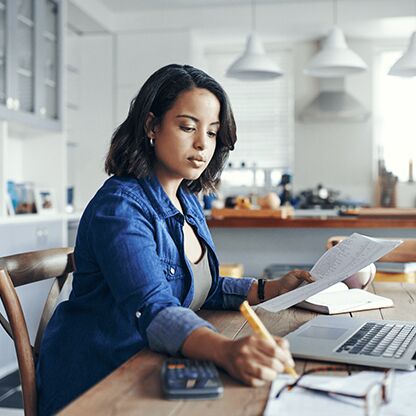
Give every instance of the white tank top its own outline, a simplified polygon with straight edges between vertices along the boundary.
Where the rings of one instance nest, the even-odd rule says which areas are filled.
[[[208,258],[208,251],[204,246],[204,253],[201,259],[196,263],[189,262],[193,273],[194,283],[194,296],[189,308],[195,311],[199,310],[205,302],[208,296],[212,283],[212,278]]]

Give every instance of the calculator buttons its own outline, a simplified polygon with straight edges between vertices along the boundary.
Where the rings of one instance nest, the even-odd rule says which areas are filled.
[[[223,394],[223,387],[217,370],[213,362],[171,358],[166,360],[162,368],[162,383],[163,391],[166,397],[172,399],[179,399],[214,398]]]
[[[186,384],[186,388],[192,388],[196,385],[197,379],[187,379]]]

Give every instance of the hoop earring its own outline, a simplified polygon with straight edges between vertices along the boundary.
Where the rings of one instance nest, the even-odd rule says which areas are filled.
[[[154,138],[149,138],[149,143],[151,147],[154,147],[155,146],[155,142]]]

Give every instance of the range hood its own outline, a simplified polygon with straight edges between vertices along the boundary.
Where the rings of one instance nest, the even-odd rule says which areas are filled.
[[[299,118],[302,122],[310,123],[319,122],[363,122],[367,120],[370,114],[368,110],[355,98],[345,91],[345,78],[319,78],[320,90],[318,96],[311,101],[300,113]]]

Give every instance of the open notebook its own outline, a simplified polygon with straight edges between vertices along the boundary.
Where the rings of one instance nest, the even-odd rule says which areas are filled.
[[[297,304],[296,306],[325,314],[334,314],[381,308],[390,307],[394,306],[393,302],[391,299],[374,294],[361,289],[349,289],[347,285],[343,282],[339,282]]]

